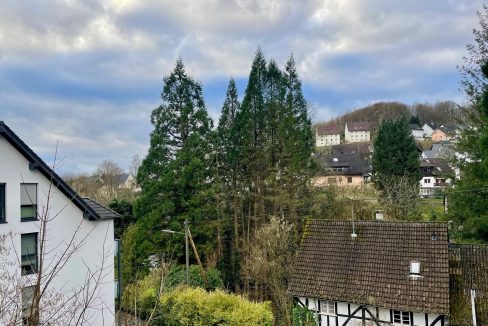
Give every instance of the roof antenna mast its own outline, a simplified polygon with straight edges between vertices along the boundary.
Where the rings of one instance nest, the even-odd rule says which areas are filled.
[[[355,232],[354,215],[354,203],[353,198],[351,202],[352,210],[352,231],[351,238],[356,238],[357,236],[356,232]]]

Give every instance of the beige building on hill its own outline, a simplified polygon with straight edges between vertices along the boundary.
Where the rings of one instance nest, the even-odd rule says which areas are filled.
[[[336,125],[328,125],[324,126],[317,126],[316,129],[316,147],[320,147],[327,146],[336,145],[340,144],[340,135],[341,133],[339,129]]]
[[[369,126],[367,122],[348,122],[345,126],[345,140],[347,143],[360,142],[369,142],[370,140],[370,133]]]

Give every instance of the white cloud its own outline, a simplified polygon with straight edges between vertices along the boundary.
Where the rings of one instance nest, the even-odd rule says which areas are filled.
[[[133,154],[144,156],[150,130],[149,115],[158,102],[163,76],[170,72],[177,57],[183,56],[188,72],[203,83],[222,80],[222,90],[206,103],[221,103],[229,77],[247,78],[256,47],[260,45],[267,57],[274,57],[281,65],[293,51],[303,84],[314,89],[313,97],[308,99],[314,108],[314,120],[328,119],[342,110],[369,104],[375,100],[402,100],[408,102],[432,100],[461,99],[454,81],[443,81],[447,76],[454,76],[473,28],[477,26],[476,10],[481,8],[481,4],[473,0],[456,1],[326,0],[295,1],[291,0],[185,0],[179,1],[143,0],[59,0],[49,1],[34,0],[27,2],[11,1],[3,4],[0,13],[0,79],[1,117],[27,136],[37,150],[49,154],[58,139],[67,150],[67,161],[78,170],[88,170],[104,157],[127,163]],[[211,107],[211,116],[217,121],[217,108]]]

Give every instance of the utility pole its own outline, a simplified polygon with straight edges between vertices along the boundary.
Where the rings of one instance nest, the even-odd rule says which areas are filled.
[[[186,259],[186,285],[189,286],[189,241],[188,243],[189,235],[189,222],[186,218],[184,222],[185,232],[185,241]]]

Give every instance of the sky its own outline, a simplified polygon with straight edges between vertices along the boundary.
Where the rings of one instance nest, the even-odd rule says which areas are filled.
[[[289,56],[293,53],[314,122],[323,121],[349,111],[380,101],[399,101],[409,104],[447,100],[463,103],[464,96],[460,89],[458,67],[466,53],[466,44],[473,41],[472,30],[478,26],[476,11],[482,9],[482,1],[458,0],[222,0],[50,0],[5,0],[0,7],[0,118],[48,163],[52,163],[57,146],[59,173],[92,173],[103,160],[112,160],[126,171],[134,155],[145,156],[149,147],[150,117],[152,110],[161,104],[160,96],[164,77],[172,71],[178,57],[182,56],[188,73],[203,84],[206,105],[211,117],[217,122],[229,79],[235,78],[241,99],[256,50],[260,46],[267,59],[273,58],[282,68]]]

